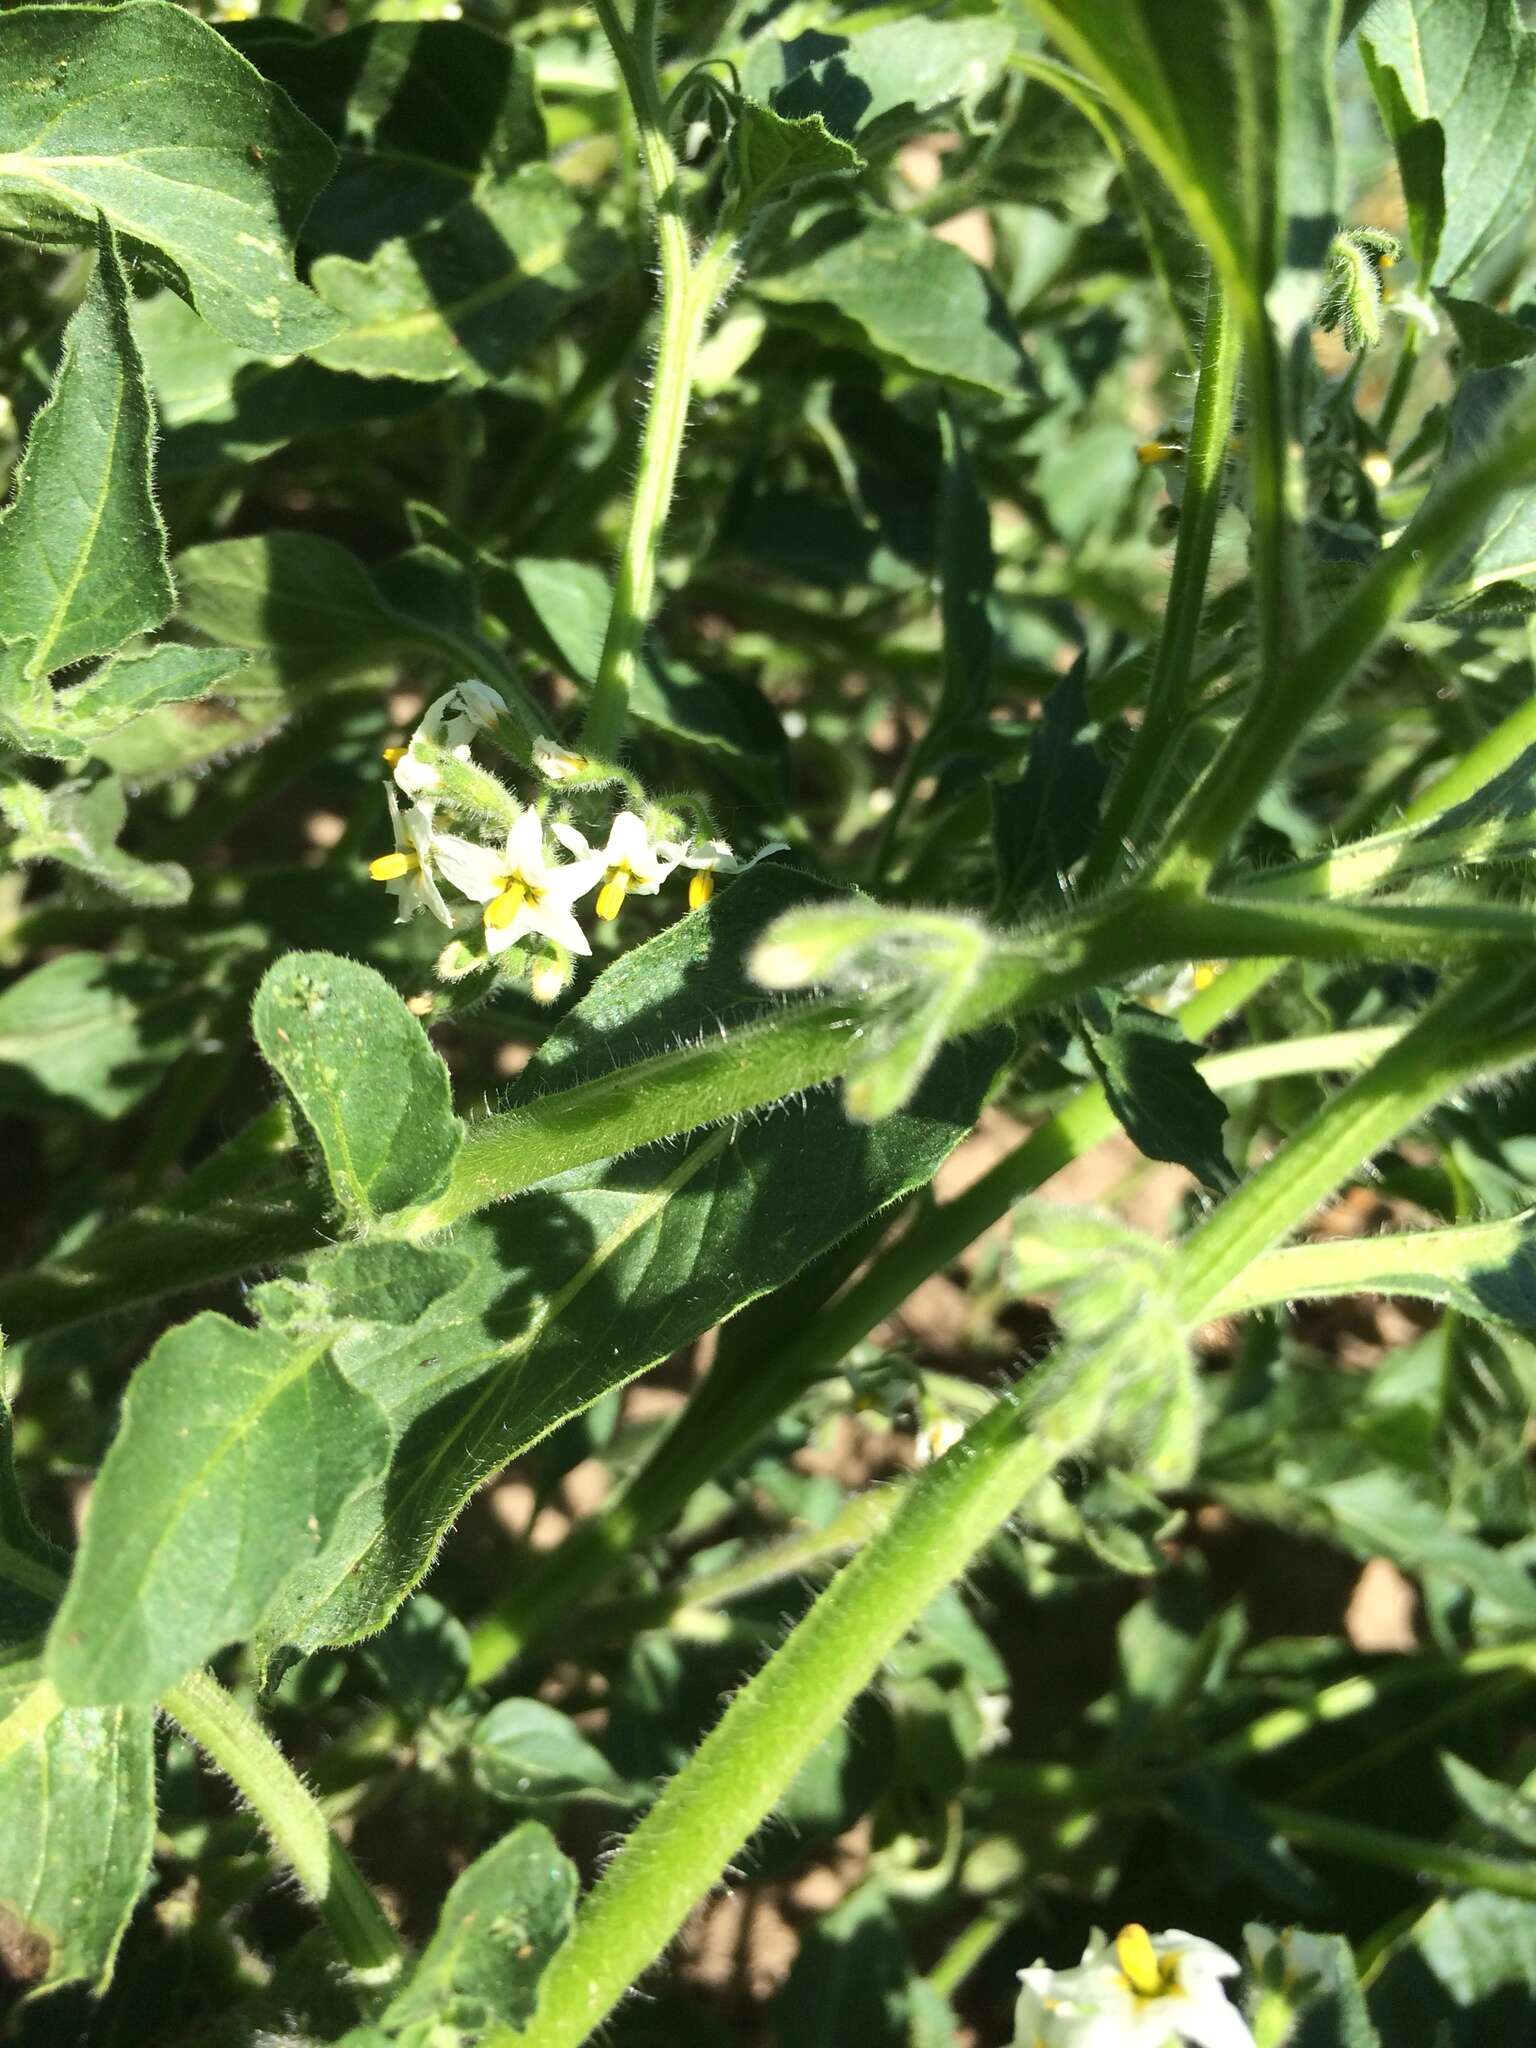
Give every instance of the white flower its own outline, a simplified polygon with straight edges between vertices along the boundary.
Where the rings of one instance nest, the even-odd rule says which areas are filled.
[[[617,916],[627,894],[653,895],[677,864],[676,849],[652,844],[642,818],[627,809],[616,814],[611,823],[606,844],[601,851],[595,851],[582,833],[570,824],[556,823],[552,828],[559,841],[582,862],[591,862],[602,876],[595,907],[598,917],[606,921]]]
[[[400,904],[396,922],[406,922],[424,906],[445,925],[452,926],[453,918],[440,893],[433,872],[435,842],[430,808],[419,803],[402,810],[392,791],[386,787],[396,851],[373,860],[368,868],[371,879],[387,883]]]
[[[395,782],[404,794],[414,799],[437,790],[441,783],[441,772],[435,764],[421,758],[417,743],[424,740],[448,751],[463,762],[470,759],[470,739],[474,724],[458,707],[458,693],[450,690],[435,700],[425,713],[410,742],[403,751],[387,750],[387,754],[395,756],[393,766]]]
[[[590,764],[587,757],[563,747],[552,738],[542,736],[534,740],[531,751],[533,765],[537,772],[547,780],[557,784],[583,773]]]
[[[601,870],[594,861],[551,865],[546,859],[542,820],[532,808],[523,810],[509,832],[504,849],[482,846],[452,835],[439,835],[435,841],[436,861],[443,875],[467,896],[484,905],[484,926],[488,951],[493,957],[534,932],[579,955],[590,954],[590,944],[572,912],[572,904],[596,884]]]
[[[457,686],[457,695],[462,712],[478,727],[490,730],[506,713],[505,701],[495,689],[476,679],[468,679]]]
[[[694,839],[683,845],[664,846],[660,851],[672,857],[673,864],[693,871],[689,889],[689,907],[699,909],[712,898],[715,874],[739,875],[774,853],[788,850],[788,842],[776,841],[768,843],[754,855],[744,860],[738,858],[729,843],[721,839]]]
[[[1111,1944],[1096,1932],[1076,1967],[1057,1971],[1041,1963],[1019,1973],[1022,1988],[1017,2007],[1015,2048],[1172,2048],[1179,2042],[1194,2048],[1254,2048],[1253,2037],[1237,2008],[1227,1999],[1222,1980],[1238,1973],[1239,1965],[1222,1948],[1176,1929],[1156,1936],[1134,1923],[1123,1928]]]

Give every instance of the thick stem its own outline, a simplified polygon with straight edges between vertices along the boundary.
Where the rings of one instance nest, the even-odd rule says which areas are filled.
[[[696,358],[704,328],[730,272],[729,243],[717,237],[695,263],[684,212],[680,170],[671,141],[655,65],[653,3],[640,0],[633,32],[624,27],[612,0],[597,0],[598,17],[612,46],[630,101],[655,209],[660,275],[660,327],[651,395],[638,454],[636,475],[615,577],[613,601],[583,733],[584,749],[602,759],[615,758],[621,744],[630,694],[653,601],[659,546],[673,491],[691,396]]]
[[[164,1696],[159,1704],[251,1804],[272,1844],[322,1914],[353,1972],[365,1984],[384,1985],[400,1973],[404,1950],[373,1895],[315,1801],[269,1736],[207,1671],[199,1671]]]
[[[1346,1819],[1265,1802],[1255,1809],[1273,1828],[1293,1841],[1339,1857],[1401,1872],[1417,1881],[1438,1876],[1457,1886],[1488,1890],[1527,1900],[1536,1899],[1536,1870],[1528,1860],[1519,1862],[1480,1854],[1460,1846],[1405,1836]]]
[[[1082,879],[1085,886],[1096,886],[1112,873],[1124,851],[1134,851],[1142,824],[1156,803],[1170,765],[1170,754],[1189,704],[1189,685],[1215,531],[1222,503],[1222,483],[1241,353],[1241,336],[1214,270],[1208,285],[1202,354],[1187,459],[1185,484],[1166,610],[1149,683],[1143,720],[1110,799]]]

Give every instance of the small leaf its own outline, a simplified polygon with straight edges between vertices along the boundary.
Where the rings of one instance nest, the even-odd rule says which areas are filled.
[[[249,1635],[288,1575],[318,1550],[342,1506],[384,1463],[388,1438],[376,1403],[342,1378],[328,1355],[329,1331],[250,1330],[207,1312],[165,1334],[131,1380],[117,1433],[99,1473],[75,1567],[47,1643],[46,1674],[70,1705],[147,1705],[218,1650]]]
[[[289,1089],[320,1145],[334,1192],[348,1217],[357,1225],[429,1198],[445,1186],[463,1131],[453,1114],[449,1074],[421,1026],[392,988],[373,969],[328,953],[292,953],[269,969],[256,995],[252,1021],[260,1050]]]
[[[95,1991],[105,1987],[124,1931],[148,1876],[156,1816],[153,1716],[148,1707],[31,1711],[49,1689],[36,1659],[0,1668],[0,1949],[6,1984],[26,1996],[82,1981]],[[4,1734],[8,1716],[29,1722],[28,1737],[13,1745]]]
[[[1491,1778],[1453,1754],[1442,1754],[1441,1763],[1453,1794],[1474,1821],[1525,1850],[1536,1851],[1536,1800],[1520,1789]]]
[[[56,692],[40,681],[24,704],[11,710],[0,697],[0,730],[21,750],[76,764],[93,754],[97,745],[158,706],[200,699],[246,663],[242,651],[223,648],[196,648],[166,642],[160,646],[112,656],[85,680]]]
[[[603,1755],[578,1729],[569,1717],[536,1698],[515,1698],[502,1701],[478,1720],[470,1739],[471,1760],[477,1782],[490,1796],[512,1804],[561,1803],[569,1799],[588,1797],[623,1806],[636,1804],[636,1796]]]
[[[387,242],[365,265],[339,255],[320,258],[314,269],[316,287],[349,324],[316,352],[316,361],[333,370],[430,382],[458,378],[474,386],[496,381],[531,351],[572,307],[609,284],[623,263],[623,246],[614,234],[592,223],[569,188],[549,169],[536,165],[468,197],[439,225],[411,238]]]
[[[1439,290],[1433,295],[1452,320],[1464,367],[1468,370],[1498,369],[1521,362],[1536,352],[1536,329],[1480,303]]]
[[[985,274],[968,256],[909,217],[837,206],[823,213],[752,275],[752,289],[782,314],[812,328],[825,339],[857,348],[913,375],[938,378],[959,388],[1010,397],[1027,389],[1031,380],[1012,323]]]
[[[1082,1033],[1089,1056],[1120,1124],[1147,1158],[1183,1165],[1206,1186],[1217,1191],[1232,1185],[1235,1177],[1221,1144],[1227,1108],[1197,1069],[1204,1050],[1189,1040],[1175,1019],[1112,995],[1090,997],[1081,1007]]]
[[[140,0],[122,7],[23,6],[9,10],[0,51],[0,232],[48,245],[89,244],[103,215],[133,251],[151,255],[177,291],[227,338],[258,351],[292,355],[334,333],[338,319],[293,273],[293,236],[336,161],[328,141],[202,20],[166,0]]]
[[[35,419],[17,476],[15,499],[0,525],[0,640],[28,643],[24,674],[34,678],[114,648],[164,622],[173,601],[163,530],[151,488],[152,411],[127,311],[127,291],[112,230],[100,223],[96,268],[81,304],[69,322],[52,395]]]
[[[19,777],[0,776],[0,814],[15,835],[5,850],[13,861],[51,860],[144,908],[166,908],[186,902],[192,886],[187,871],[175,862],[147,862],[129,854],[116,843],[127,819],[127,801],[121,782],[110,776],[59,783],[46,792]]]
[[[1093,744],[1098,730],[1090,715],[1084,685],[1085,664],[1081,657],[1051,691],[1020,779],[992,783],[993,836],[998,858],[998,899],[1001,910],[1014,913],[1035,893],[1052,894],[1092,845],[1109,772]]]
[[[577,1873],[545,1827],[533,1820],[520,1825],[472,1863],[450,1889],[436,1929],[408,1985],[387,2007],[380,2022],[386,2035],[414,2025],[428,2025],[477,2038],[496,2023],[518,2027],[532,2016],[542,1970],[567,1934],[574,1912],[578,1886]]]
[[[827,176],[851,174],[863,168],[863,158],[846,142],[829,132],[819,113],[792,120],[749,97],[734,102],[735,117],[729,140],[733,217],[744,223],[766,207],[785,199],[807,181]]]

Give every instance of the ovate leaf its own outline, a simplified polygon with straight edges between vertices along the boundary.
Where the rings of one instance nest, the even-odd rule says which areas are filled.
[[[1112,995],[1090,997],[1082,1006],[1083,1037],[1091,1061],[1119,1122],[1146,1157],[1183,1165],[1213,1191],[1229,1187],[1235,1179],[1221,1143],[1227,1108],[1197,1069],[1203,1049],[1189,1040],[1175,1019]]]
[[[170,282],[218,330],[242,345],[273,354],[295,354],[334,333],[339,321],[293,274],[293,241],[311,202],[334,168],[334,150],[321,134],[199,18],[166,0],[136,0],[119,8],[21,7],[9,11],[0,50],[0,232],[47,244],[89,244],[103,215],[133,251],[152,257]]]
[[[29,1659],[0,1667],[0,1947],[7,1982],[25,1995],[80,1981],[99,1989],[108,1978],[119,1943],[148,1874],[156,1811],[152,1712],[147,1708],[56,1708],[38,1660]]]
[[[1536,329],[1476,301],[1437,291],[1434,296],[1452,320],[1464,367],[1469,370],[1498,369],[1524,361],[1536,352]]]
[[[458,377],[476,386],[500,378],[541,341],[568,309],[612,281],[623,261],[623,244],[609,231],[591,224],[578,200],[554,173],[539,165],[466,198],[439,226],[385,245],[365,264],[340,256],[323,257],[315,266],[315,286],[348,323],[344,331],[317,351],[317,361],[334,370],[431,382]]]
[[[522,1824],[472,1863],[449,1891],[436,1929],[406,1989],[393,1998],[380,2023],[387,2037],[409,2026],[426,2024],[477,2039],[496,2022],[519,2026],[533,2014],[539,1976],[570,1928],[578,1889],[577,1873],[544,1825],[531,1821]]]
[[[908,217],[838,207],[820,215],[752,276],[753,289],[784,315],[914,375],[937,378],[961,388],[1008,396],[1026,387],[1027,371],[1012,324],[985,273],[964,253]]]
[[[437,1194],[445,1183],[463,1133],[453,1113],[449,1072],[400,997],[373,969],[329,953],[291,953],[275,964],[263,979],[253,1009],[253,1027],[260,1048],[291,1093],[319,1143],[334,1192],[348,1218],[359,1225]]]
[[[1515,0],[1377,0],[1361,28],[1360,39],[1395,139],[1403,127],[1398,101],[1420,121],[1436,121],[1442,130],[1444,222],[1431,275],[1433,283],[1450,285],[1522,220],[1536,169],[1536,36],[1522,26]],[[1388,100],[1382,73],[1390,73],[1395,82]]]
[[[536,1698],[513,1698],[498,1703],[477,1722],[471,1736],[471,1760],[477,1782],[491,1796],[511,1804],[555,1803],[584,1796],[623,1806],[635,1804],[635,1796],[603,1754],[580,1731],[566,1714]]]
[[[745,97],[735,103],[735,118],[729,141],[734,216],[743,223],[759,211],[786,198],[807,181],[831,175],[850,174],[862,168],[863,160],[849,144],[829,132],[819,113],[791,119],[754,100]]]
[[[23,672],[33,678],[116,647],[163,622],[173,604],[164,535],[151,488],[152,411],[128,317],[126,287],[112,230],[101,223],[96,268],[82,303],[70,321],[51,398],[34,422],[17,478],[15,501],[0,524],[0,640],[27,643]]]
[[[146,1706],[223,1646],[248,1636],[288,1575],[320,1548],[343,1504],[380,1469],[388,1440],[375,1402],[343,1378],[328,1356],[328,1330],[250,1330],[209,1312],[165,1334],[131,1380],[118,1430],[98,1476],[73,1574],[47,1643],[47,1675],[69,1704]]]

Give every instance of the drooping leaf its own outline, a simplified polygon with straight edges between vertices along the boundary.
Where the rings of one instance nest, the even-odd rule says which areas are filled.
[[[414,2025],[454,2029],[477,2039],[494,2023],[519,2026],[533,2015],[539,1976],[571,1925],[578,1888],[577,1872],[543,1824],[528,1820],[471,1863],[448,1892],[438,1924],[406,1988],[391,2001],[379,2023],[387,2036]]]
[[[79,1108],[106,1119],[119,1116],[147,1094],[185,1047],[197,1004],[195,992],[159,964],[90,951],[65,953],[32,970],[0,994],[0,1105],[26,1114]]]
[[[26,643],[24,674],[35,679],[93,655],[106,654],[134,635],[161,625],[173,603],[163,529],[152,493],[151,458],[153,415],[128,317],[127,293],[114,235],[104,220],[100,227],[96,267],[84,298],[66,329],[62,358],[50,400],[36,417],[18,473],[14,501],[0,525],[0,640]]]
[[[146,1706],[223,1646],[249,1635],[284,1581],[321,1547],[344,1504],[382,1468],[388,1437],[376,1403],[339,1373],[328,1354],[329,1329],[250,1330],[207,1312],[165,1334],[130,1382],[118,1431],[100,1470],[71,1580],[48,1638],[45,1670],[62,1698],[71,1704]]]
[[[463,200],[440,225],[383,245],[365,265],[343,256],[323,256],[314,267],[316,288],[349,324],[316,351],[316,360],[332,370],[429,382],[458,378],[475,385],[496,381],[542,340],[568,309],[609,284],[623,263],[623,245],[611,232],[592,223],[568,187],[547,167],[532,166]]]
[[[1090,715],[1084,684],[1084,665],[1080,660],[1050,693],[1021,778],[992,783],[993,838],[998,860],[998,901],[1003,911],[1015,911],[1034,893],[1052,893],[1092,845],[1109,772],[1094,746],[1097,727]]]
[[[848,143],[829,132],[819,113],[791,119],[750,98],[736,100],[729,144],[734,217],[744,223],[766,207],[782,201],[808,181],[832,175],[850,174],[862,168],[863,160]]]
[[[1227,1108],[1197,1069],[1203,1049],[1190,1041],[1174,1018],[1111,994],[1085,1000],[1081,1010],[1084,1045],[1119,1122],[1146,1157],[1183,1165],[1213,1191],[1231,1186],[1234,1176],[1221,1143]]]
[[[156,1816],[153,1717],[148,1707],[59,1708],[51,1700],[40,1662],[29,1658],[0,1665],[0,1946],[7,1984],[26,1996],[80,1981],[99,1989],[109,1977],[119,1943],[148,1876]],[[10,1716],[28,1725],[20,1741],[7,1739]]]
[[[336,175],[323,190],[304,225],[304,241],[317,251],[365,259],[387,241],[414,234],[447,215],[481,177],[496,181],[545,155],[546,141],[530,53],[468,21],[375,20],[330,35],[298,38],[234,29],[236,44],[336,145],[340,158]]]
[[[145,908],[166,908],[186,902],[192,885],[186,869],[174,862],[148,862],[130,854],[117,843],[126,821],[127,799],[121,783],[113,776],[63,782],[46,791],[17,776],[0,776],[0,814],[14,835],[5,849],[9,858],[19,862],[50,860]]]
[[[1376,63],[1370,41],[1362,37],[1361,48],[1381,115],[1397,156],[1412,253],[1421,278],[1427,281],[1434,273],[1445,225],[1445,132],[1438,120],[1418,116],[1410,104],[1397,71],[1388,63]]]
[[[1437,121],[1443,134],[1443,226],[1428,281],[1448,285],[1464,275],[1521,220],[1536,167],[1536,35],[1522,26],[1515,0],[1377,0],[1358,33],[1381,99],[1381,73],[1391,72],[1396,88],[1384,111],[1394,137],[1402,130],[1399,100],[1419,122]]]
[[[269,969],[254,1000],[253,1027],[262,1053],[284,1082],[319,1143],[337,1201],[356,1226],[433,1196],[445,1183],[461,1140],[447,1069],[401,998],[373,969],[328,953],[292,953]]]
[[[355,1503],[325,1553],[268,1618],[262,1649],[349,1641],[378,1629],[428,1567],[440,1537],[478,1485],[551,1429],[775,1286],[934,1171],[974,1118],[1006,1041],[992,1033],[946,1046],[910,1107],[869,1130],[850,1122],[834,1095],[822,1091],[774,1116],[575,1171],[455,1230],[450,1249],[420,1250],[401,1242],[344,1248],[311,1261],[308,1278],[349,1326],[334,1352],[341,1369],[389,1411],[396,1447],[388,1479]],[[529,1094],[567,1088],[715,1027],[722,1014],[743,1022],[774,1007],[746,978],[744,959],[775,914],[819,885],[769,864],[734,883],[708,906],[616,960],[550,1037],[520,1081]]]
[[[937,378],[960,388],[1007,396],[1028,388],[1028,372],[1012,324],[985,274],[968,256],[909,217],[837,206],[820,214],[752,274],[751,288],[781,314],[811,328],[824,338],[849,345],[914,375]]]
[[[0,48],[0,233],[47,244],[89,244],[103,215],[132,251],[147,255],[208,322],[237,344],[274,354],[295,354],[335,332],[338,318],[292,273],[293,240],[313,199],[334,168],[335,154],[325,138],[197,16],[164,0],[137,0],[117,8],[26,6],[10,10]]]

